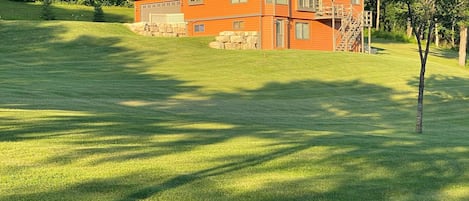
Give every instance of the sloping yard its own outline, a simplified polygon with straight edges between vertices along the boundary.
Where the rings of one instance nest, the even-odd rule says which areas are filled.
[[[80,22],[0,21],[0,181],[0,200],[254,200],[469,200],[469,140],[468,129],[469,70],[457,67],[453,52],[434,51],[428,68],[423,135],[413,134],[419,63],[415,45],[384,42],[374,44],[381,51],[376,55],[289,50],[279,51],[224,51],[207,48],[210,38],[157,38],[137,36],[120,24]]]

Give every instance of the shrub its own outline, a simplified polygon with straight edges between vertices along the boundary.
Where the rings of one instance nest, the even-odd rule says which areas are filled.
[[[11,0],[9,1],[23,2],[35,2],[35,0]]]
[[[54,13],[53,15],[51,4],[52,4],[52,0],[43,0],[42,5],[42,7],[41,18],[45,20],[54,20],[55,18]]]
[[[378,38],[395,41],[398,42],[402,42],[407,43],[412,42],[412,38],[407,37],[405,33],[397,32],[378,31],[373,31],[372,35],[374,39],[375,38]]]
[[[98,22],[102,22],[106,21],[104,19],[104,12],[102,8],[102,2],[98,1],[94,1],[93,3],[94,9],[94,14],[93,21]]]

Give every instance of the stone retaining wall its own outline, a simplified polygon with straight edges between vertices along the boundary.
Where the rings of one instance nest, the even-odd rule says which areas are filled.
[[[212,42],[208,45],[212,48],[218,49],[241,50],[254,49],[258,49],[260,48],[259,44],[260,42],[259,40],[260,38],[257,31],[223,31],[225,32],[220,32],[219,36],[216,37],[214,42]]]
[[[186,24],[184,23],[173,24],[157,23],[152,24],[146,23],[142,22],[144,23],[137,23],[127,24],[128,27],[134,32],[142,35],[149,36],[170,37],[183,37],[187,35]]]

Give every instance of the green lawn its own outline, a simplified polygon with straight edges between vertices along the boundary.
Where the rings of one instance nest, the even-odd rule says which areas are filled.
[[[34,3],[17,2],[8,0],[0,0],[0,19],[7,20],[41,20],[41,16],[42,4],[38,2]],[[52,11],[54,15],[57,20],[82,21],[92,21],[94,13],[94,8],[89,6],[77,5],[73,4],[57,3],[52,4]],[[118,7],[103,7],[104,15],[104,20],[108,22],[134,22],[134,8]]]
[[[158,38],[137,36],[120,24],[58,21],[0,21],[0,200],[117,200],[222,200],[226,201],[245,200],[259,201],[276,200],[358,200],[469,200],[469,106],[469,70],[457,66],[454,54],[435,50],[429,60],[423,135],[414,134],[416,93],[419,64],[415,45],[384,42],[374,44],[381,51],[376,55],[291,50],[273,51],[228,51],[209,49],[207,44],[212,38]]]

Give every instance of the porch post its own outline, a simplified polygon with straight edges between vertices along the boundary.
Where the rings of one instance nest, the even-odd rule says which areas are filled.
[[[332,40],[333,50],[335,53],[336,49],[336,44],[335,27],[335,11],[334,0],[331,0],[332,6]]]

